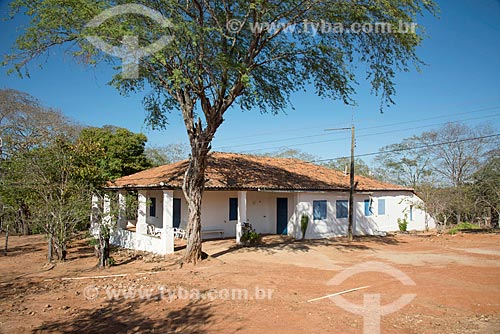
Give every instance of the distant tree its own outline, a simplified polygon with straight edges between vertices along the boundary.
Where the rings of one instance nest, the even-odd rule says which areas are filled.
[[[471,181],[474,174],[486,160],[488,152],[498,145],[498,140],[487,136],[494,133],[492,128],[484,124],[473,128],[461,123],[449,123],[438,129],[423,133],[419,137],[419,142],[429,147],[420,153],[427,155],[432,163],[430,166],[433,172],[438,178],[442,184],[452,186],[457,188]],[[477,138],[479,139],[469,140],[472,138]]]
[[[8,231],[13,228],[17,233],[29,234],[31,230],[30,221],[30,211],[26,201],[30,194],[30,190],[22,186],[25,182],[30,182],[30,166],[26,164],[22,157],[33,149],[47,146],[52,138],[61,132],[69,136],[76,136],[81,127],[72,122],[58,111],[44,106],[34,97],[26,93],[11,89],[0,89],[0,138],[2,142],[0,157],[0,216],[2,228],[6,233],[5,249],[8,244]]]
[[[343,158],[332,160],[321,165],[328,168],[335,169],[341,171],[345,171],[350,172],[350,158],[346,157]],[[354,162],[355,171],[355,175],[359,175],[367,177],[372,177],[374,176],[369,166],[360,158],[355,158],[355,164]]]
[[[173,143],[166,146],[147,147],[145,150],[145,154],[149,163],[154,167],[169,164],[183,160],[188,158],[189,154],[189,145],[182,143]]]
[[[108,180],[113,180],[119,177],[132,174],[146,169],[151,167],[145,153],[145,145],[147,141],[147,137],[142,133],[136,134],[126,129],[107,125],[101,128],[93,127],[83,128],[78,139],[82,143],[96,146],[99,151],[95,156],[95,163],[99,168],[102,176]]]
[[[81,127],[70,120],[59,111],[54,109],[43,106],[39,100],[32,96],[26,93],[11,89],[0,89],[0,136],[3,141],[3,148],[2,153],[4,157],[8,157],[12,154],[19,152],[25,152],[33,148],[44,146],[49,138],[60,133],[66,133],[73,136],[77,135]]]
[[[296,149],[291,149],[283,148],[285,149],[275,151],[273,152],[268,152],[260,154],[259,155],[270,157],[283,158],[292,158],[304,161],[313,162],[318,159],[315,155]]]
[[[498,150],[493,153],[486,163],[473,175],[474,182],[471,192],[477,198],[477,204],[486,209],[490,215],[491,221],[491,226],[499,228],[500,201],[500,153]]]
[[[30,218],[36,227],[48,236],[48,261],[53,259],[52,249],[54,249],[56,258],[60,260],[66,260],[68,242],[72,240],[75,233],[88,225],[90,196],[92,189],[86,179],[82,175],[78,162],[83,154],[88,156],[88,152],[81,152],[79,146],[73,144],[72,140],[59,135],[49,146],[35,149],[22,157],[30,164],[30,183],[25,186],[31,193],[28,199],[28,204],[31,214]]]
[[[37,99],[25,93],[13,90],[0,90],[0,134],[3,150],[0,161],[0,207],[1,229],[6,232],[4,253],[7,254],[9,230],[13,229],[24,234],[32,232],[46,234],[48,241],[48,255],[49,261],[54,257],[62,260],[66,258],[67,246],[75,232],[87,226],[92,192],[102,194],[102,187],[108,180],[144,169],[149,166],[144,153],[146,138],[143,134],[135,134],[125,129],[113,127],[95,128],[83,128],[75,124],[59,112],[43,106]]]
[[[366,64],[367,76],[375,92],[380,93],[382,104],[393,103],[395,73],[420,64],[415,51],[423,38],[416,31],[376,33],[339,33],[328,31],[304,32],[299,26],[332,22],[341,23],[348,27],[353,23],[365,24],[383,22],[397,26],[402,22],[410,24],[416,21],[416,17],[427,10],[434,12],[436,5],[430,0],[407,0],[403,2],[379,0],[372,0],[367,3],[307,0],[273,1],[183,1],[163,0],[153,1],[131,0],[120,1],[119,4],[144,4],[167,17],[171,24],[161,25],[138,15],[123,15],[109,18],[98,27],[86,27],[87,23],[105,9],[117,4],[113,1],[95,1],[91,2],[50,0],[14,0],[10,6],[14,12],[24,11],[32,20],[17,41],[17,54],[7,56],[5,61],[12,62],[19,72],[31,60],[56,45],[70,44],[69,52],[76,58],[92,63],[102,60],[113,62],[111,55],[101,53],[85,37],[95,35],[102,36],[109,44],[128,40],[123,36],[137,36],[141,46],[149,45],[162,36],[173,36],[169,44],[149,57],[141,59],[141,67],[134,80],[117,73],[111,81],[123,94],[148,89],[144,102],[148,112],[147,121],[153,127],[166,127],[168,110],[176,109],[181,111],[191,147],[191,157],[184,181],[183,190],[188,203],[187,245],[184,262],[196,262],[202,257],[201,230],[201,205],[205,182],[205,171],[212,141],[229,108],[237,103],[244,111],[259,109],[263,112],[279,113],[288,106],[291,93],[311,87],[322,97],[341,100],[346,103],[352,103],[357,62]],[[258,26],[267,23],[271,26]]]
[[[448,198],[449,207],[452,208],[456,216],[456,222],[459,223],[466,217],[470,216],[475,207],[471,204],[469,188],[474,175],[486,161],[487,155],[494,147],[498,147],[498,140],[493,137],[488,137],[493,133],[493,129],[486,125],[481,125],[473,128],[461,123],[449,123],[438,129],[423,133],[419,138],[421,143],[427,146],[424,153],[429,157],[434,178],[443,187],[449,187],[453,188],[453,192]]]
[[[424,182],[428,182],[431,175],[431,158],[423,149],[414,149],[421,144],[420,138],[416,136],[404,139],[401,143],[391,144],[380,149],[380,153],[375,157],[376,173],[378,177],[386,181],[405,186],[411,187],[415,189],[419,188]]]
[[[493,130],[485,124],[474,128],[458,123],[449,123],[442,127],[405,139],[401,142],[384,147],[375,160],[378,165],[377,173],[382,179],[412,187],[419,192],[427,204],[428,210],[435,218],[443,220],[445,224],[452,221],[459,223],[464,219],[473,220],[479,213],[477,199],[473,194],[474,177],[481,168],[498,145],[498,140],[491,136]]]

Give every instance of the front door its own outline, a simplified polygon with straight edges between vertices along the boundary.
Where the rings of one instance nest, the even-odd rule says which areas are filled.
[[[288,213],[288,199],[286,198],[277,198],[277,234],[287,235]]]
[[[173,227],[178,228],[179,228],[181,220],[181,199],[177,198],[174,198],[173,201]]]

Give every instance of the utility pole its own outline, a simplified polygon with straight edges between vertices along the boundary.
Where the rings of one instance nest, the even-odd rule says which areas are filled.
[[[354,213],[354,196],[355,180],[354,175],[355,171],[354,164],[355,139],[355,128],[352,124],[351,131],[351,147],[350,170],[350,190],[349,194],[348,215],[348,240],[351,241],[353,240],[353,235]]]
[[[354,199],[355,181],[354,176],[355,172],[354,167],[354,162],[355,140],[355,129],[354,124],[349,128],[342,128],[326,129],[325,131],[351,130],[351,147],[350,170],[350,188],[349,192],[348,213],[348,240],[351,241],[353,240],[354,211]]]

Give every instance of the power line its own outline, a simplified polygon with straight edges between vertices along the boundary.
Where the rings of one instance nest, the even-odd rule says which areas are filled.
[[[393,133],[412,130],[427,128],[446,124],[462,122],[470,120],[476,120],[485,118],[494,117],[500,115],[500,113],[493,114],[484,116],[458,120],[454,121],[449,121],[440,123],[436,123],[418,127],[414,127],[395,130],[386,131],[374,133],[370,133],[356,136],[357,138],[361,138]],[[295,144],[286,146],[279,146],[260,148],[242,151],[240,152],[246,153],[284,148],[289,148],[293,147],[324,143],[349,139],[351,137],[344,137],[338,138],[325,140],[308,142]],[[224,148],[235,147],[239,147],[239,145],[232,145]],[[394,124],[384,125],[384,127],[396,124],[395,122]],[[276,141],[268,141],[267,143],[271,143]],[[293,140],[293,138],[290,138],[286,140]],[[261,142],[261,144],[267,142]],[[250,145],[249,143],[244,145]],[[282,139],[278,141],[283,141]]]
[[[411,147],[375,152],[360,154],[355,155],[355,157],[361,157],[370,156],[388,153],[392,153],[412,150],[435,147],[444,145],[453,144],[471,141],[484,139],[498,137],[500,136],[500,132],[496,134],[488,135],[477,137],[450,141],[437,143],[433,144],[429,144]],[[320,159],[306,162],[300,162],[303,163],[313,163],[330,161],[349,158],[348,156],[343,156],[341,157],[324,159]],[[290,163],[293,164],[300,164],[298,163]]]
[[[233,145],[221,146],[216,149],[219,150],[235,147],[247,146],[270,143],[276,142],[280,142],[298,139],[310,138],[328,136],[324,134],[320,134],[318,135],[314,135],[298,137],[292,137],[284,139],[264,141],[258,142]],[[450,115],[443,115],[427,118],[416,119],[408,121],[398,122],[375,126],[359,128],[357,129],[360,131],[371,129],[380,128],[398,125],[415,123],[425,121],[439,119],[443,118],[450,117]],[[220,141],[232,141],[240,139],[249,138],[260,136],[263,134],[272,134],[295,131],[302,131],[312,129],[325,128],[323,127],[310,127],[308,128],[301,128],[290,130],[278,131],[266,132],[259,134],[255,134],[245,136],[241,136],[230,138],[220,139]],[[453,116],[457,116],[492,110],[500,109],[500,106],[496,106],[492,107],[484,108],[453,114]],[[458,122],[456,121],[449,121],[452,122]]]

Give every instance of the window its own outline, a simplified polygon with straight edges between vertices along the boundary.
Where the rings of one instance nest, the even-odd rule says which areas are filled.
[[[365,216],[372,216],[373,212],[372,211],[371,203],[372,205],[372,200],[368,199],[369,200],[364,200],[364,210]]]
[[[149,212],[149,216],[154,217],[156,217],[156,199],[155,197],[151,197],[150,200]]]
[[[313,219],[316,220],[322,220],[327,218],[327,201],[325,200],[321,200],[317,201],[313,201]]]
[[[413,221],[413,205],[410,205],[409,215],[410,217],[410,221]]]
[[[229,220],[238,220],[238,199],[236,198],[229,198]]]
[[[378,202],[378,215],[385,215],[385,199],[379,199]]]
[[[336,218],[347,218],[348,216],[348,201],[346,200],[337,200],[336,203]]]

